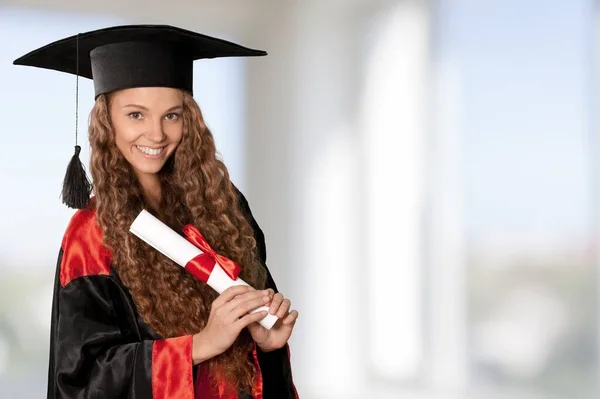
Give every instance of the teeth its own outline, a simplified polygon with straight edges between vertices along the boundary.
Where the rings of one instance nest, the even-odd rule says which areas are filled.
[[[157,149],[147,148],[149,147],[136,146],[138,149],[148,155],[153,156],[159,155],[163,150],[164,148]]]

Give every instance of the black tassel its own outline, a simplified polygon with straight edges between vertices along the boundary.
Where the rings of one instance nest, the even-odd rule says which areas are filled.
[[[67,168],[67,171],[64,179],[62,193],[62,202],[70,208],[78,209],[82,209],[86,207],[90,198],[92,185],[86,174],[84,167],[79,158],[81,147],[77,144],[75,147],[75,152]]]

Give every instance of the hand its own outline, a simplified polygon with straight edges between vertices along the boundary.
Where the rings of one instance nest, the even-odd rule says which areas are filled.
[[[257,322],[254,322],[248,325],[248,329],[254,340],[261,350],[267,352],[281,348],[286,344],[290,337],[299,314],[296,310],[289,312],[291,305],[290,299],[285,299],[281,293],[274,294],[273,290],[269,289],[269,296],[273,296],[269,309],[269,314],[275,314],[279,319],[269,331]]]
[[[242,329],[266,316],[268,312],[264,311],[249,314],[250,311],[265,305],[271,300],[268,290],[259,291],[247,286],[234,286],[227,289],[216,298],[211,307],[211,311],[205,328],[199,333],[195,334],[193,338],[193,359],[196,364],[222,353],[228,349],[235,341]]]

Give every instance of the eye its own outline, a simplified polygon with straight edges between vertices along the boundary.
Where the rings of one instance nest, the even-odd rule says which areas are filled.
[[[128,114],[128,116],[132,119],[141,119],[142,117],[142,116],[141,112],[136,111]]]
[[[175,120],[179,119],[180,115],[179,113],[170,113],[165,116],[165,118],[168,120]]]

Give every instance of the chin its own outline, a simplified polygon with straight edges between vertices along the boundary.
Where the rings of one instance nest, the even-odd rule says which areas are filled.
[[[165,157],[154,159],[147,159],[137,154],[133,157],[130,160],[131,165],[135,168],[137,172],[145,174],[156,174],[160,172],[172,154],[168,153]]]
[[[155,174],[159,173],[162,169],[164,165],[165,164],[161,162],[153,165],[145,164],[135,164],[133,165],[136,170],[140,173],[147,174]]]

